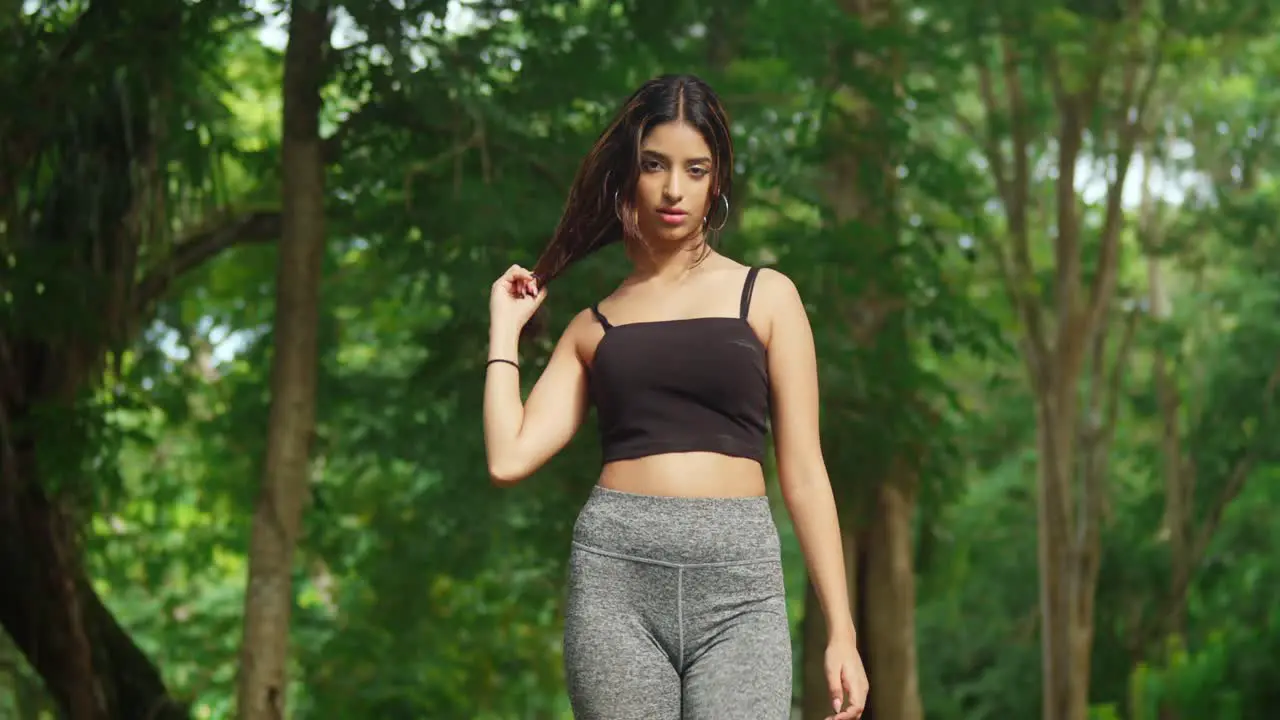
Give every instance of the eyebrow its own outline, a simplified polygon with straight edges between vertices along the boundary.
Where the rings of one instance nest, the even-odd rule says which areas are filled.
[[[641,154],[646,155],[654,156],[664,161],[668,161],[671,159],[666,155],[657,151],[649,149],[642,149]],[[701,163],[712,163],[712,158],[703,156],[689,159],[687,162],[688,164]]]

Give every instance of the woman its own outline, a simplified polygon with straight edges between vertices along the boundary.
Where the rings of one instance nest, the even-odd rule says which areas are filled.
[[[781,486],[831,633],[824,660],[835,715],[840,720],[860,717],[869,690],[849,609],[837,514],[819,442],[819,400],[814,343],[805,310],[793,284],[779,272],[748,268],[712,250],[710,240],[727,219],[734,162],[728,120],[711,88],[694,76],[663,76],[646,83],[627,101],[586,158],[575,179],[559,227],[532,272],[514,265],[494,284],[491,295],[490,355],[486,373],[484,428],[490,476],[505,487],[530,475],[567,444],[595,402],[604,458],[599,480],[574,527],[564,639],[566,677],[575,717],[586,720],[741,718],[783,720],[790,716],[792,663],[778,535],[770,513],[762,467],[767,429],[772,424]],[[522,404],[517,351],[520,331],[546,297],[546,284],[574,261],[617,239],[623,241],[634,270],[614,293],[572,319],[527,400]]]

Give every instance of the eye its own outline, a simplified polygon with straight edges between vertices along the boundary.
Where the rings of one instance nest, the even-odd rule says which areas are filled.
[[[661,164],[655,160],[651,159],[645,159],[641,161],[641,170],[644,172],[654,172],[661,169]]]
[[[690,174],[697,178],[701,178],[706,176],[710,172],[707,168],[700,166],[696,166],[690,169]]]

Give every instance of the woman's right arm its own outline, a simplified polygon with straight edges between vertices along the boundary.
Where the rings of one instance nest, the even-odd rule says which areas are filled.
[[[492,363],[487,366],[484,396],[484,432],[489,475],[494,484],[503,487],[514,485],[532,474],[565,446],[573,437],[585,417],[588,403],[587,374],[579,355],[577,338],[591,321],[589,311],[583,311],[571,322],[557,343],[547,366],[531,391],[527,402],[522,402],[519,369],[505,363]],[[490,328],[490,359],[516,360],[519,334],[527,317],[521,318],[518,312],[515,322],[495,315]]]

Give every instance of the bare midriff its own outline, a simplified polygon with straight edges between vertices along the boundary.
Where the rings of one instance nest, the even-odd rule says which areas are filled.
[[[766,491],[762,466],[755,460],[709,452],[688,452],[684,453],[668,453],[633,459],[613,461],[604,466],[598,484],[608,489],[638,494],[681,497],[747,497],[764,495]]]

